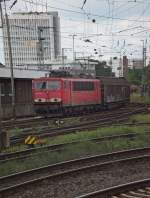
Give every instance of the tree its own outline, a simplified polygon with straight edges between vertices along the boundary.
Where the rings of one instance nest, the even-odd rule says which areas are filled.
[[[127,76],[127,80],[132,84],[137,85],[141,85],[142,81],[142,77],[143,71],[142,69],[137,69],[133,68],[135,69],[129,69]]]
[[[96,76],[114,76],[114,74],[112,72],[112,68],[109,66],[106,65],[108,64],[104,61],[100,62],[98,62],[98,65],[97,63],[95,68],[96,72]]]

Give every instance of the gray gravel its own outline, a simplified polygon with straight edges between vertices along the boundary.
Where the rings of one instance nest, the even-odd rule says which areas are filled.
[[[128,162],[118,163],[114,165],[110,165],[108,166],[95,168],[90,171],[88,170],[75,173],[72,173],[68,175],[64,175],[58,176],[53,179],[45,179],[47,180],[32,185],[28,185],[24,188],[15,190],[10,193],[9,191],[2,195],[0,195],[0,198],[52,198],[50,197],[57,198],[70,198],[75,197],[79,195],[94,191],[121,184],[133,181],[150,177],[150,158],[143,160],[139,160],[132,162]]]
[[[78,161],[71,163],[59,163],[55,166],[52,165],[45,169],[44,168],[37,172],[37,171],[32,172],[28,171],[28,174],[21,174],[23,175],[17,174],[15,175],[6,179],[0,180],[0,189],[15,185],[34,179],[35,179],[49,175],[63,172],[64,171],[71,170],[77,168],[81,168],[88,165],[92,165],[100,163],[108,162],[114,160],[124,159],[126,158],[139,156],[146,155],[150,155],[150,149],[145,149],[147,150],[139,150],[132,152],[127,152],[126,154],[121,152],[120,153],[113,153],[113,155],[109,155],[106,153],[105,155],[101,155],[96,157],[91,158],[89,155],[90,158],[84,159],[84,161]],[[83,155],[85,156],[80,156],[83,157],[85,158],[89,156]]]

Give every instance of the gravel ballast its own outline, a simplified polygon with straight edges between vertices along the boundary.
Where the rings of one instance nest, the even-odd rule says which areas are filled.
[[[75,172],[68,174],[62,174],[58,176],[47,178],[49,179],[26,185],[23,189],[23,187],[16,189],[10,192],[9,190],[3,193],[1,193],[0,198],[32,198],[61,198],[63,197],[68,198],[75,197],[83,194],[102,189],[121,184],[138,180],[150,177],[150,157],[146,158],[129,161],[125,161],[104,165],[106,166],[98,166],[91,169],[85,169],[81,171]]]

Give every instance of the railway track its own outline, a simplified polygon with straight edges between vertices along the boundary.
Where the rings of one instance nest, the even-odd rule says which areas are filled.
[[[138,149],[113,153],[110,153],[106,155],[99,155],[65,162],[20,173],[0,178],[0,197],[5,198],[14,198],[19,197],[23,198],[28,197],[36,198],[61,197],[69,198],[72,197],[77,197],[81,195],[111,187],[126,183],[132,182],[136,180],[145,179],[150,177],[150,172],[149,168],[150,160],[150,148],[145,148],[143,149]]]
[[[21,129],[34,127],[38,126],[42,126],[49,125],[49,122],[56,119],[56,118],[61,119],[68,118],[61,115],[54,115],[47,118],[42,117],[38,117],[23,119],[7,121],[3,121],[2,124],[4,130],[8,130],[13,128],[17,128]],[[94,114],[93,113],[92,119],[103,118],[105,118],[109,116],[113,116],[115,114],[122,112],[126,112],[130,111],[134,109],[143,108],[147,108],[147,106],[145,105],[135,105],[131,104],[127,107],[123,107],[118,109],[114,109],[110,111],[103,110],[102,112],[98,112]],[[79,115],[75,116],[75,117],[79,117],[81,116],[81,121],[87,121],[91,120],[91,114],[87,113],[86,115],[84,112],[84,116]],[[72,117],[73,119],[74,117],[74,116]]]
[[[101,118],[94,120],[86,122],[72,126],[57,128],[50,129],[50,128],[46,126],[37,132],[32,132],[36,130],[34,128],[33,130],[29,132],[23,133],[17,136],[12,137],[11,140],[11,145],[14,145],[23,143],[25,139],[28,135],[38,135],[38,137],[43,138],[51,137],[59,135],[82,131],[95,129],[99,127],[100,126],[104,126],[110,124],[122,122],[124,122],[128,120],[129,116],[139,113],[144,113],[148,112],[147,108],[138,108],[138,109],[128,112],[121,112],[121,115],[120,112],[115,115],[108,116],[104,118]]]
[[[119,185],[114,187],[108,188],[103,190],[97,191],[80,196],[76,197],[79,198],[146,198],[150,197],[150,178],[146,179],[133,182],[128,183],[123,185]]]
[[[88,142],[94,142],[95,144],[99,144],[101,142],[113,140],[124,138],[128,139],[132,141],[132,140],[140,134],[136,133],[127,133],[125,134],[121,134],[109,136],[105,136],[98,138],[88,139],[76,141],[74,141],[67,143],[57,144],[53,145],[45,146],[29,149],[28,149],[21,151],[8,153],[0,154],[0,163],[4,163],[10,161],[16,160],[20,160],[28,158],[33,157],[41,153],[43,154],[47,152],[50,152],[55,151],[53,152],[59,151],[63,151],[67,146],[74,145],[81,143]],[[149,133],[150,133],[150,132],[146,132]]]

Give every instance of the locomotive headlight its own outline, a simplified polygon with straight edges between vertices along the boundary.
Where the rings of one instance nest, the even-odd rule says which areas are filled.
[[[46,102],[46,99],[42,98],[38,98],[33,100],[35,101],[33,102]]]
[[[61,98],[52,98],[51,97],[50,102],[61,102]]]

